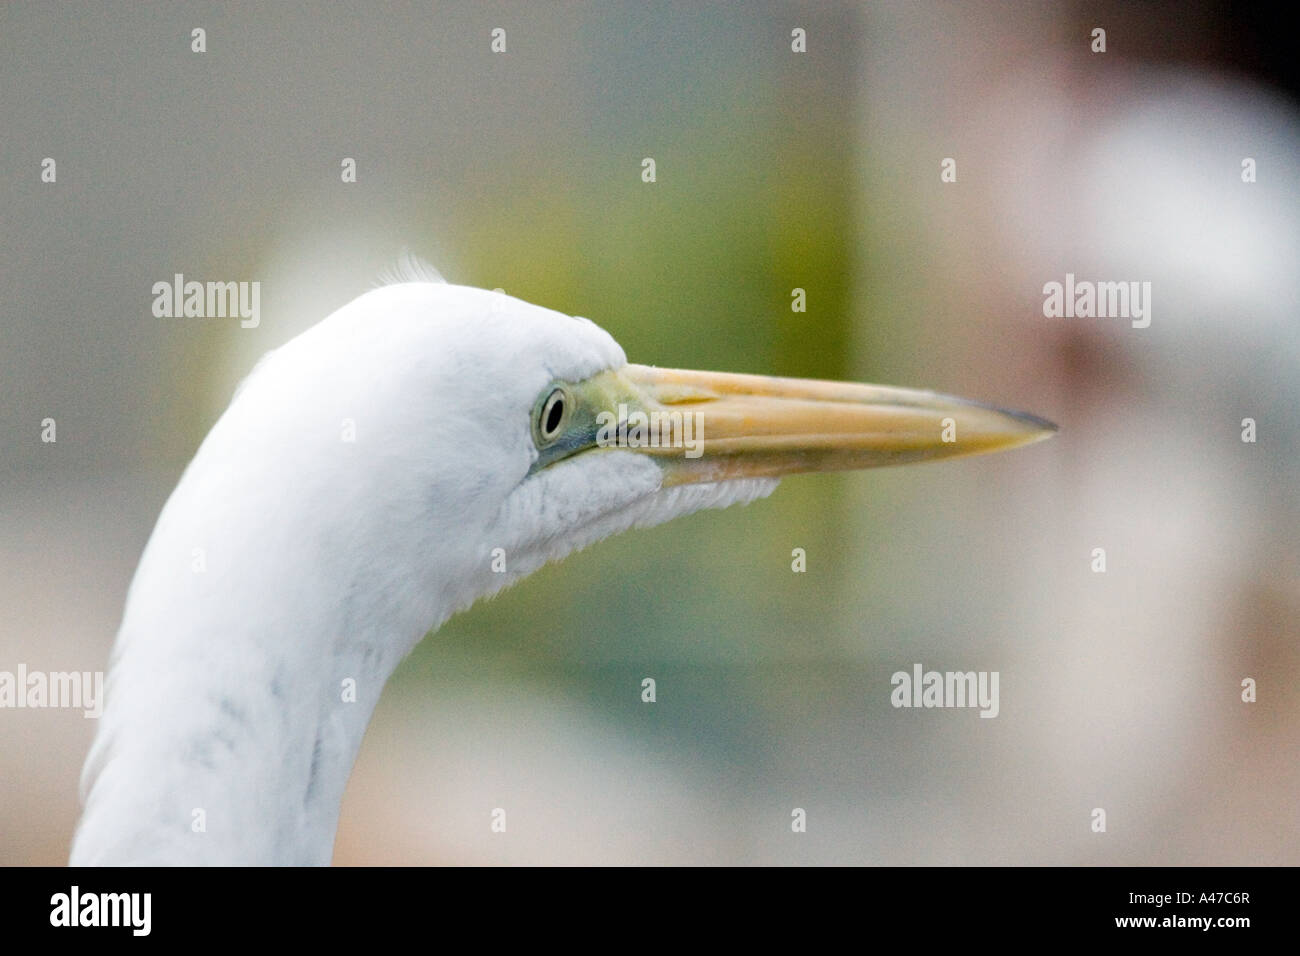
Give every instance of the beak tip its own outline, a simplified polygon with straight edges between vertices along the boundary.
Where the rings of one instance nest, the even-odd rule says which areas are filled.
[[[1032,414],[1023,412],[1012,412],[1013,416],[1039,434],[1038,438],[1048,438],[1059,432],[1059,426],[1053,422]]]
[[[958,405],[974,406],[1015,422],[1014,429],[1019,438],[1012,446],[1028,444],[1051,438],[1060,430],[1057,424],[1034,414],[1014,409],[1005,408],[983,402],[944,395],[940,397]]]

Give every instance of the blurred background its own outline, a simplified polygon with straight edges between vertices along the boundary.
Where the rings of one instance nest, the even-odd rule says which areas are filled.
[[[1061,424],[1054,441],[1005,455],[872,473],[788,479],[770,500],[605,541],[451,620],[399,668],[375,714],[343,804],[337,864],[495,863],[1300,864],[1299,498],[1292,474],[1300,447],[1296,78],[1287,32],[1232,3],[627,3],[246,4],[8,3],[0,7],[0,670],[103,670],[131,575],[159,510],[200,441],[256,359],[372,286],[405,246],[448,276],[596,320],[640,363],[885,382],[936,389],[1030,410]],[[62,864],[78,814],[77,778],[95,726],[78,711],[0,710],[0,864]],[[1001,672],[1001,712],[892,709],[890,675],[913,667]],[[153,317],[151,286],[180,272],[188,278],[262,282],[261,323]],[[1044,318],[1042,286],[1070,272],[1082,279],[1152,282],[1152,321]],[[508,834],[489,832],[491,808],[508,808]],[[57,419],[57,444],[40,442],[43,418]],[[807,810],[807,833],[791,833],[792,808]],[[57,183],[41,182],[42,158],[57,160]],[[791,549],[806,549],[807,573],[791,572]],[[645,676],[657,680],[657,703],[640,702]],[[1258,702],[1241,702],[1244,677],[1258,681]],[[494,27],[506,29],[506,53],[489,51]],[[792,289],[806,289],[807,312],[791,312]],[[343,158],[356,159],[356,183],[340,181]],[[206,30],[207,53],[191,52],[193,28]],[[1090,830],[1095,807],[1107,810],[1107,833]],[[941,183],[941,160],[952,157],[958,181]],[[655,158],[657,182],[642,182],[642,158]],[[1257,420],[1258,442],[1240,440],[1246,417]],[[791,51],[793,29],[806,30],[807,53]]]

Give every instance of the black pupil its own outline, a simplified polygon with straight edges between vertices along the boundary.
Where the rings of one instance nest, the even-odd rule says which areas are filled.
[[[547,435],[553,434],[559,427],[563,412],[563,399],[557,395],[552,400],[547,411],[544,429]]]

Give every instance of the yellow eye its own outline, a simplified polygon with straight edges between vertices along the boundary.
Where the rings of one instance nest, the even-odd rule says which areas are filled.
[[[569,412],[570,402],[567,394],[563,388],[557,387],[550,391],[540,405],[535,424],[535,436],[539,446],[547,445],[556,440],[561,434]]]

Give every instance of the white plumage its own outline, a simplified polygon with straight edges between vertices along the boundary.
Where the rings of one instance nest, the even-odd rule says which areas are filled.
[[[733,435],[726,482],[681,460],[623,449],[590,449],[541,463],[532,413],[552,383],[575,383],[566,395],[571,406],[608,394],[609,382],[657,379],[664,373],[628,365],[619,345],[597,325],[492,292],[426,281],[409,281],[368,292],[262,360],[208,435],[162,512],[131,586],[111,663],[106,706],[82,779],[84,812],[70,856],[74,864],[328,864],[343,791],[368,720],[389,675],[422,637],[452,614],[556,558],[616,532],[770,494],[779,474],[963,453],[938,441],[939,415],[970,415],[967,453],[1043,438],[1043,422],[923,393],[845,385],[784,401],[801,382],[721,376],[718,401],[701,390],[704,373],[681,373],[687,386],[627,385],[633,398],[655,395],[716,409],[723,427],[747,428],[780,405],[780,447],[769,432]],[[505,556],[505,573],[494,569],[494,548]],[[824,417],[859,413],[863,423]],[[739,402],[740,416],[722,414]]]
[[[388,676],[425,633],[473,601],[588,543],[632,526],[654,524],[696,509],[752,499],[774,489],[772,479],[659,490],[660,468],[630,451],[562,462],[523,481],[535,457],[526,410],[551,379],[578,381],[626,362],[620,346],[596,325],[491,292],[445,284],[402,283],[365,294],[261,361],[206,439],[163,510],[131,586],[111,665],[105,711],[83,777],[84,814],[72,849],[73,864],[172,863],[328,864],[343,790],[369,717]],[[507,572],[492,571],[491,549],[504,548]],[[343,680],[356,680],[356,703],[343,702]],[[355,442],[342,440],[347,423],[355,423]],[[198,810],[206,832],[193,831]]]

